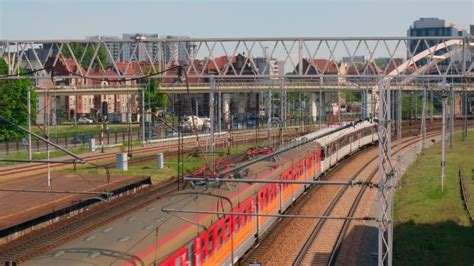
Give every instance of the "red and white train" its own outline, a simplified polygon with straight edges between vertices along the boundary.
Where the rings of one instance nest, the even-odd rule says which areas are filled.
[[[275,214],[284,213],[288,208],[310,185],[271,183],[234,183],[217,186],[206,184],[183,190],[167,198],[162,199],[145,208],[94,231],[81,239],[77,239],[43,255],[30,260],[25,264],[38,265],[156,265],[172,266],[193,265],[228,265],[238,262],[243,255],[250,250],[279,218],[257,216],[248,214]],[[272,160],[263,160],[246,167],[244,179],[312,180],[317,179],[340,160],[361,148],[377,141],[376,123],[366,121],[328,135],[312,142],[276,155]],[[335,129],[331,128],[306,135],[296,140],[312,139],[316,136]],[[218,213],[231,213],[226,215]]]

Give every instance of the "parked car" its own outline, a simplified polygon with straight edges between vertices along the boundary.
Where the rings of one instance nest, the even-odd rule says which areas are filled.
[[[78,144],[87,143],[89,142],[92,136],[89,134],[79,134],[73,137],[72,141],[73,144]]]
[[[90,124],[94,122],[94,121],[86,117],[81,117],[78,119],[78,123],[85,124]]]

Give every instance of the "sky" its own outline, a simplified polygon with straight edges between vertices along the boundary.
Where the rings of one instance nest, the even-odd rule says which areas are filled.
[[[119,36],[123,33],[157,33],[161,35],[185,35],[193,37],[345,37],[392,36],[406,36],[406,32],[413,21],[421,17],[437,17],[449,20],[469,30],[469,25],[474,23],[474,0],[451,1],[447,0],[324,0],[239,0],[179,0],[175,1],[163,0],[114,1],[109,0],[0,0],[0,40],[80,39],[94,35]]]

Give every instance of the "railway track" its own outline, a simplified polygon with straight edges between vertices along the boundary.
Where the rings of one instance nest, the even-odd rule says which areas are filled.
[[[41,171],[46,171],[49,165],[45,164],[32,163],[34,164],[23,165],[12,168],[9,168],[0,170],[0,176],[6,176],[6,177],[15,175],[30,174],[33,170],[35,174]],[[169,151],[171,150],[177,152],[178,146],[177,144],[170,144],[161,146],[138,148],[133,151],[134,155],[138,155],[163,151]],[[234,133],[234,143],[247,142],[255,138],[255,132],[241,132],[239,133]],[[86,156],[84,156],[84,160],[89,162],[109,159],[113,159],[115,156],[115,152],[110,153],[97,154]],[[196,146],[196,142],[192,139],[189,139],[189,141],[185,141],[184,148],[190,150]],[[58,169],[66,167],[68,166],[64,164],[52,163],[50,165],[51,169]],[[286,137],[293,136],[297,134],[295,130],[292,128],[284,132]],[[261,140],[267,139],[267,133],[263,131],[259,133],[258,139]],[[224,145],[226,141],[224,137],[217,139],[215,145]],[[200,137],[200,146],[206,146],[206,138]],[[272,133],[273,137],[278,136],[279,132],[274,130]],[[141,158],[133,159],[128,163],[133,163],[134,159],[139,161]],[[153,158],[150,155],[149,158]]]
[[[261,262],[270,264],[277,263],[291,264],[298,253],[292,254],[291,248],[300,245],[302,237],[306,238],[311,233],[306,230],[294,230],[288,228],[295,228],[302,225],[306,229],[314,226],[309,225],[310,222],[296,221],[289,219],[284,219],[277,223],[270,229],[268,234],[259,239],[259,243],[240,263],[244,263]],[[316,200],[324,200],[319,195],[319,190],[323,187],[317,186],[313,186],[301,196],[292,208],[287,211],[287,213],[294,214],[301,214],[309,209],[318,213],[310,213],[321,216],[329,202],[323,203],[317,207],[306,208],[305,205],[309,205],[314,206],[314,204],[305,204],[308,202],[313,202]],[[402,136],[408,142],[407,135],[412,138],[420,133],[419,127],[409,127],[404,124]],[[427,131],[427,140],[431,137],[438,134],[432,132],[440,131],[441,125],[432,124],[431,128],[428,124]],[[355,158],[351,155],[350,159],[346,159],[331,169],[331,174],[337,172],[341,166],[355,162]],[[337,245],[337,250],[342,253],[334,258],[345,256],[345,244],[341,250],[342,244],[340,240]],[[282,250],[280,245],[281,241],[287,241],[291,247],[287,249]],[[362,158],[367,156],[359,150],[355,155]],[[294,241],[289,239],[299,234],[299,239]],[[454,129],[461,129],[458,123]],[[395,147],[396,141],[391,137]],[[349,228],[350,222],[344,227]],[[325,175],[320,178],[326,180]],[[369,148],[363,150],[369,152]],[[330,192],[325,190],[323,194]],[[334,190],[333,195],[338,191]],[[287,254],[281,257],[280,254]],[[468,123],[472,127],[473,123]],[[341,236],[346,234],[344,231]],[[420,136],[414,138],[420,139]]]
[[[134,195],[124,197],[110,203],[102,204],[96,207],[92,208],[90,212],[85,213],[76,219],[71,219],[71,221],[64,220],[56,223],[51,226],[33,232],[8,243],[0,247],[0,261],[12,260],[18,262],[22,262],[67,242],[91,231],[99,227],[138,209],[142,208],[158,198],[164,197],[175,190],[177,186],[176,181],[174,180],[156,187],[147,188],[140,192]]]
[[[321,219],[313,229],[303,245],[293,263],[293,265],[334,265],[337,258],[345,256],[340,251],[341,246],[347,233],[352,220],[335,220]],[[337,193],[322,216],[345,216],[350,217],[354,216],[362,198],[368,187],[363,185],[358,191],[355,196],[350,194],[348,186],[343,186]],[[377,156],[374,156],[358,169],[348,180],[354,181],[364,173],[369,172],[364,181],[369,183],[372,182],[378,171],[377,165],[370,167],[377,159]],[[320,235],[331,231],[331,235],[335,238],[332,243],[331,251],[327,253],[321,252],[321,246],[329,244],[328,238]],[[348,211],[336,209],[342,202],[352,202]],[[401,146],[402,150],[418,142],[420,140],[416,138]],[[439,133],[429,133],[426,137],[433,137]],[[318,242],[318,237],[322,238]],[[374,170],[367,171],[372,168]],[[336,232],[333,231],[337,228]]]
[[[105,203],[90,207],[89,209],[76,217],[71,219],[64,219],[49,226],[32,232],[26,235],[12,241],[4,245],[0,246],[0,262],[5,261],[13,261],[20,263],[32,258],[90,232],[95,229],[111,222],[130,213],[145,207],[153,202],[170,194],[177,190],[178,181],[175,178],[169,181],[156,186],[151,186],[143,189],[137,193],[121,197],[111,202]],[[239,154],[226,158],[226,162],[234,162],[243,156]]]

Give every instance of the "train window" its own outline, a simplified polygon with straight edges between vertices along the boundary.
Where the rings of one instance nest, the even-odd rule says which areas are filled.
[[[219,227],[217,230],[217,232],[215,242],[216,244],[216,248],[221,246],[223,243],[223,241],[222,228],[220,224]]]
[[[227,238],[231,236],[232,232],[232,226],[230,218],[227,218],[225,221],[225,238]]]
[[[181,256],[180,258],[179,256],[175,258],[175,264],[173,265],[177,266],[180,266],[181,264]]]
[[[206,258],[207,256],[206,250],[207,236],[201,239],[201,248],[200,252],[201,254],[201,258],[202,260]]]
[[[211,235],[208,240],[208,250],[207,254],[209,255],[213,253],[213,248],[214,250],[213,244],[214,246],[214,240],[212,234]]]
[[[239,223],[240,219],[240,215],[235,215],[235,231],[238,231],[240,227],[240,221]]]
[[[192,241],[187,247],[187,256],[188,254],[187,259],[190,262],[192,262],[188,265],[194,265],[194,242]]]

